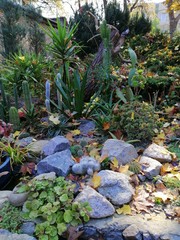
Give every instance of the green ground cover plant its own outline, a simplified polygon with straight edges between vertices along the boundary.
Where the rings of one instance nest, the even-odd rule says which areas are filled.
[[[67,181],[62,177],[59,177],[54,180],[43,180],[39,181],[37,180],[33,180],[19,188],[19,192],[29,191],[29,195],[27,201],[25,205],[27,210],[23,215],[24,218],[29,219],[35,219],[40,218],[42,221],[36,225],[35,233],[39,240],[44,240],[52,239],[54,240],[58,240],[60,235],[62,235],[67,229],[68,225],[76,226],[81,223],[89,221],[89,212],[92,210],[87,202],[82,203],[74,202],[74,190],[75,186],[71,182]]]
[[[20,228],[22,224],[21,210],[19,208],[15,207],[8,202],[4,203],[2,208],[0,210],[0,228],[3,229],[9,230],[10,232],[17,233],[21,233]]]

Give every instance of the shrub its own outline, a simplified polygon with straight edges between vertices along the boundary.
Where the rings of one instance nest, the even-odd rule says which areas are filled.
[[[16,233],[20,233],[20,228],[22,224],[21,211],[20,212],[19,208],[15,207],[8,202],[6,202],[3,206],[2,210],[1,208],[0,211],[0,228],[3,229],[9,230],[11,232]]]
[[[120,121],[119,122],[119,127],[127,136],[129,140],[137,139],[140,140],[151,140],[151,139],[154,135],[155,134],[153,130],[158,127],[157,122],[157,115],[154,114],[154,110],[152,106],[149,104],[144,102],[142,103],[137,101],[133,101],[122,105],[119,109],[121,109],[117,117],[116,115],[116,122]]]

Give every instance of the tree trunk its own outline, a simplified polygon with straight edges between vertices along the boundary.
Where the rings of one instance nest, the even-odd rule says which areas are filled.
[[[177,25],[180,19],[180,14],[177,15],[177,17],[175,17],[174,11],[170,11],[169,14],[169,22],[170,36],[171,40],[175,31],[176,31]]]

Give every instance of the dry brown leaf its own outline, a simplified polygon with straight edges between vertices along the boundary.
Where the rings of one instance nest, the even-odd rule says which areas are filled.
[[[173,168],[172,164],[166,163],[163,165],[162,166],[160,170],[160,175],[162,175],[162,176],[166,174],[167,172],[171,172],[172,171],[174,167]]]
[[[110,123],[109,122],[105,122],[104,124],[103,122],[103,130],[108,130],[110,127]]]

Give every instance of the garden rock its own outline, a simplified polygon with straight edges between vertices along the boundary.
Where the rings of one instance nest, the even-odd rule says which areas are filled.
[[[100,163],[95,159],[91,157],[82,157],[79,163],[74,164],[72,168],[72,170],[75,174],[82,175],[87,174],[92,176],[95,171],[99,171],[100,169]]]
[[[144,232],[143,235],[143,240],[154,240],[154,239],[148,232]]]
[[[124,239],[122,235],[121,231],[115,230],[109,230],[106,232],[107,233],[103,235],[103,239],[106,240],[123,240]]]
[[[133,145],[127,143],[121,140],[112,139],[108,139],[104,144],[104,145],[102,149],[102,156],[106,155],[112,159],[115,157],[118,161],[119,165],[124,165],[130,162],[134,159],[138,157],[137,151],[136,150]]]
[[[37,172],[38,174],[54,172],[58,175],[56,176],[63,176],[65,177],[69,173],[72,166],[74,165],[74,161],[72,160],[71,153],[69,149],[62,151],[49,156],[40,161],[37,166]]]
[[[129,177],[122,173],[120,173],[108,170],[101,170],[97,175],[101,177],[101,182],[99,187],[98,188],[98,192],[102,195],[108,199],[114,204],[119,206],[120,205],[130,202],[134,193],[134,190],[129,181]]]
[[[0,240],[35,240],[37,239],[33,237],[26,234],[20,234],[12,233],[8,231],[3,231],[5,230],[1,231],[0,232]]]
[[[33,222],[24,222],[21,227],[21,231],[23,234],[27,234],[31,236],[33,236],[33,235],[35,231],[35,223]]]
[[[28,194],[27,192],[21,193],[17,193],[13,191],[8,197],[9,202],[14,206],[23,206],[24,202],[27,200]]]
[[[86,135],[88,135],[89,132],[93,132],[95,129],[95,123],[93,121],[87,120],[81,120],[80,122],[80,126],[77,128],[80,130],[81,134]]]
[[[82,235],[81,235],[80,239],[85,240],[93,239],[94,240],[99,240],[100,238],[100,234],[95,227],[88,226],[84,226],[78,230],[83,231]]]
[[[142,236],[139,230],[135,224],[134,224],[132,225],[131,225],[128,227],[123,231],[123,235],[125,239],[126,240],[142,240]]]
[[[54,154],[54,153],[63,151],[70,148],[70,146],[69,142],[65,137],[61,136],[57,136],[53,138],[44,146],[43,145],[42,152],[44,156],[48,156]]]
[[[139,162],[142,166],[142,170],[145,174],[146,177],[150,180],[151,180],[158,175],[159,175],[162,164],[156,160],[153,159],[148,157],[142,156]]]
[[[25,147],[32,143],[34,139],[32,138],[34,137],[25,137],[27,138],[23,138],[16,141],[16,145],[17,145],[21,147]]]
[[[4,190],[5,191],[0,191],[0,210],[2,208],[4,203],[7,201],[8,201],[8,199],[9,195],[13,192],[12,191]]]
[[[82,192],[78,194],[74,201],[77,202],[89,202],[90,207],[91,205],[92,210],[89,214],[90,217],[93,218],[102,218],[113,215],[115,212],[115,210],[111,203],[104,197],[92,188],[88,186],[86,186],[82,191]]]
[[[35,177],[34,176],[34,180],[40,180],[38,181],[45,180],[54,180],[56,177],[56,173],[55,172],[51,172],[49,173],[44,173],[39,175]]]
[[[155,159],[160,162],[162,163],[171,162],[172,160],[172,155],[167,149],[162,146],[160,146],[154,143],[153,143],[144,151],[143,156],[145,156]]]
[[[41,155],[43,147],[50,141],[46,140],[39,140],[34,142],[33,142],[28,146],[29,152],[33,154],[34,155],[38,156]]]

